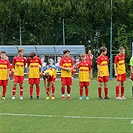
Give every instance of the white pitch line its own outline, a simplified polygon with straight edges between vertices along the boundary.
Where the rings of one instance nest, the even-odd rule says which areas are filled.
[[[80,119],[105,119],[120,120],[133,120],[133,118],[121,117],[98,117],[84,116],[66,116],[52,115],[46,115],[32,114],[19,114],[5,113],[0,113],[0,115],[7,116],[14,116],[29,117],[38,117],[53,118],[65,118]]]

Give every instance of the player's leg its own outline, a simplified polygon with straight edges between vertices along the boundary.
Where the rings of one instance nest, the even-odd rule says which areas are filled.
[[[8,80],[3,80],[3,90],[2,95],[2,99],[5,99],[7,87],[8,84]]]
[[[61,77],[61,83],[62,85],[61,90],[62,96],[62,100],[64,100],[65,96],[65,90],[66,82],[66,78],[62,77]]]
[[[83,82],[79,82],[80,92],[80,96],[79,100],[82,100],[83,95],[83,91],[84,83]]]
[[[19,80],[18,76],[14,75],[14,84],[12,90],[12,99],[14,100],[16,97],[16,88],[17,84],[19,81]]]
[[[120,95],[120,91],[121,81],[118,80],[116,86],[116,100],[121,100],[121,97],[118,95]]]
[[[30,92],[30,100],[34,99],[33,98],[33,92],[34,80],[33,78],[29,78],[28,81],[30,85],[29,94]]]
[[[40,92],[40,78],[36,78],[34,79],[36,86],[36,96],[37,100],[39,100]]]
[[[89,92],[89,87],[88,89],[89,85],[89,82],[85,82],[84,85],[85,83],[85,88],[86,100],[89,100],[88,94]]]
[[[48,96],[46,98],[47,100],[50,99],[50,82],[47,82],[46,95]]]
[[[124,81],[122,81],[121,84],[121,97],[124,101],[126,98],[124,96]]]
[[[109,99],[108,94],[108,87],[107,82],[104,82],[104,87],[105,99],[108,100]]]
[[[23,100],[23,88],[24,76],[19,76],[19,80],[20,92],[20,100]]]
[[[72,82],[72,78],[68,78],[66,79],[67,81],[67,94],[68,94],[67,98],[70,99],[71,88]]]
[[[98,89],[98,99],[101,100],[102,100],[102,89],[103,77],[100,77],[99,75],[98,80],[99,84]]]
[[[36,96],[37,100],[39,100],[40,92],[40,84],[36,84]]]
[[[105,99],[108,100],[109,99],[108,94],[108,76],[104,76],[103,79],[104,85],[104,89]]]
[[[50,99],[54,100],[55,99],[54,95],[55,97],[55,86],[53,81],[52,84],[52,98]]]

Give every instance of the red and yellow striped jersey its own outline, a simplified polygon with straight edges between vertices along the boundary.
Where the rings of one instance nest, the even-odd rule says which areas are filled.
[[[74,64],[74,63],[72,59],[73,58],[67,57],[69,58],[63,57],[62,57],[60,61],[60,64],[59,65],[65,68],[72,68]],[[72,72],[69,72],[65,70],[61,69],[61,77],[72,77]]]
[[[1,58],[0,60],[0,80],[7,80],[8,74],[8,69],[10,69],[10,62],[6,59],[2,60]]]
[[[25,57],[21,57],[15,56],[17,57],[14,57],[13,61],[14,75],[19,76],[24,76],[24,70],[26,63],[26,58]]]
[[[79,71],[78,77],[80,82],[89,82],[89,77],[90,77],[89,73],[91,69],[91,67],[90,62],[89,64],[86,60],[85,62],[81,61],[80,61],[78,65]]]
[[[103,55],[99,55],[101,56],[98,56],[97,61],[97,65],[99,65],[102,76],[109,76],[108,64],[109,62],[108,57]],[[100,76],[100,72],[99,71],[98,76]]]
[[[41,65],[42,67],[42,63],[40,58],[36,56],[36,57],[33,58],[29,57],[28,59],[28,63],[29,71],[28,78],[40,78],[40,73],[39,69]]]
[[[122,55],[119,54],[115,56],[114,63],[116,64],[116,68],[117,74],[125,74],[126,73],[125,62],[125,55],[126,54]]]
[[[49,82],[50,81],[55,81],[56,77],[56,69],[52,68],[48,68],[45,72],[44,70],[44,74],[48,72],[50,76]]]

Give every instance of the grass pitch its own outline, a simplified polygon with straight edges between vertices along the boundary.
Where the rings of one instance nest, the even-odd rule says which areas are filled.
[[[60,81],[56,81],[56,87],[55,100],[45,100],[46,94],[45,96],[45,91],[43,85],[43,81],[41,81],[41,91],[40,100],[36,100],[35,91],[34,87],[34,99],[29,101],[29,86],[26,80],[24,86],[24,100],[19,100],[19,89],[17,86],[17,97],[15,100],[11,100],[12,95],[12,91],[13,81],[10,81],[7,91],[6,100],[0,100],[0,127],[1,125],[0,133],[58,133],[133,133],[133,125],[131,125],[131,121],[133,117],[133,111],[132,113],[133,106],[133,102],[131,99],[131,85],[132,85],[131,81],[125,81],[125,94],[126,100],[120,100],[122,101],[115,100],[115,89],[116,81],[109,81],[109,94],[110,100],[103,100],[99,101],[97,98],[98,94],[97,93],[97,88],[98,84],[97,81],[91,81],[90,84],[89,96],[90,100],[86,101],[85,98],[85,91],[84,93],[84,97],[82,101],[79,101],[79,88],[78,81],[74,79],[73,83],[71,95],[71,100],[66,99],[62,101],[61,99],[60,86],[61,86]],[[103,96],[104,98],[104,91]]]

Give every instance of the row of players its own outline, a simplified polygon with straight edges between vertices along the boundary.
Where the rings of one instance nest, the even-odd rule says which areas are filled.
[[[31,52],[27,61],[26,60],[25,56],[23,58],[24,51],[21,47],[19,50],[18,48],[18,55],[13,59],[13,63],[14,81],[14,85],[12,89],[12,99],[16,99],[16,87],[17,83],[19,84],[20,88],[20,98],[22,101],[23,97],[23,92],[24,74],[24,70],[26,63],[26,61],[28,65],[27,69],[28,81],[30,85],[30,97],[31,101],[33,98],[32,93],[33,95],[33,89],[34,83],[36,86],[36,97],[39,101],[40,89],[40,76],[41,74],[44,80],[44,86],[46,90],[46,95],[47,95],[46,99],[50,99],[50,94],[50,90],[52,90],[52,97],[51,99],[55,99],[54,95],[55,93],[55,87],[54,83],[56,79],[56,70],[53,68],[49,68],[44,72],[43,73],[41,58],[37,57],[35,52]],[[65,87],[67,87],[67,98],[70,99],[70,95],[72,82],[72,71],[75,67],[72,58],[70,58],[70,51],[68,50],[64,50],[63,53],[64,55],[61,59],[59,65],[61,69],[61,80],[62,88],[61,86],[62,100],[66,99],[65,98]],[[103,46],[99,49],[101,53],[97,59],[98,79],[99,84],[98,89],[98,99],[102,101],[102,83],[104,83],[104,87],[105,97],[103,97],[107,100],[109,99],[108,94],[108,84],[107,86],[109,76],[109,72],[108,67],[109,61],[107,55],[106,57],[107,52],[107,48]],[[116,87],[116,99],[119,100],[126,99],[124,96],[124,82],[126,79],[125,57],[125,48],[121,47],[119,49],[119,54],[115,56],[114,65],[114,69],[117,82]],[[86,100],[89,100],[88,94],[89,90],[89,82],[92,78],[92,67],[88,61],[86,61],[86,54],[81,54],[80,56],[80,60],[76,67],[79,69],[79,73],[78,78],[79,76],[80,97],[79,99],[82,100],[83,92],[83,88],[85,88]],[[6,89],[8,85],[9,74],[10,68],[10,63],[6,58],[6,53],[5,51],[1,51],[0,56],[0,86],[3,86],[2,99],[5,99],[6,93]],[[133,58],[131,58],[130,60],[131,76],[133,80],[132,68],[133,64]]]

